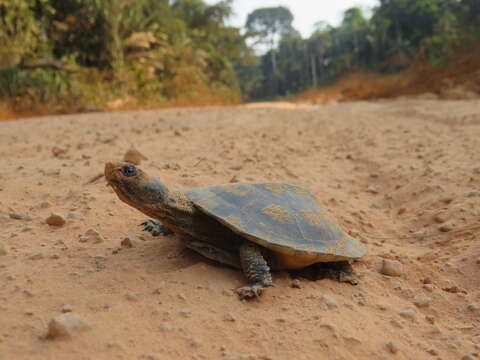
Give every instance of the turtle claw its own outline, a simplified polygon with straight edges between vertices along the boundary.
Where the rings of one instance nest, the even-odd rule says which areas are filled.
[[[140,224],[140,226],[143,226],[143,231],[145,231],[150,232],[152,236],[164,236],[172,234],[172,232],[168,229],[160,222],[156,220],[150,219],[149,219]]]
[[[338,275],[338,281],[340,282],[347,283],[354,286],[356,286],[360,283],[358,281],[353,274],[353,273],[348,272],[340,271]]]
[[[240,300],[249,300],[255,298],[260,301],[260,296],[262,295],[263,291],[263,289],[269,286],[275,286],[272,284],[267,286],[260,283],[256,283],[256,284],[246,286],[235,289],[240,298]]]

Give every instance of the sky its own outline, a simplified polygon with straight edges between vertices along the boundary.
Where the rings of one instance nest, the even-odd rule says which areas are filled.
[[[325,21],[332,25],[338,25],[342,19],[343,12],[350,7],[357,6],[367,9],[369,9],[378,4],[378,0],[284,0],[234,0],[233,4],[235,15],[231,18],[231,23],[236,26],[241,27],[245,25],[246,19],[249,13],[258,8],[265,7],[285,6],[289,8],[293,14],[295,18],[293,25],[301,33],[303,37],[309,37],[314,28],[314,24],[321,20]],[[212,0],[205,1],[210,4],[216,3],[218,1]]]

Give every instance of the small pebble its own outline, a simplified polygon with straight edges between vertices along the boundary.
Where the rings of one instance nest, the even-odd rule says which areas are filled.
[[[474,355],[467,354],[469,355],[465,355],[460,359],[463,360],[478,360],[478,358],[473,356]]]
[[[389,341],[386,345],[387,349],[393,354],[396,354],[399,350],[398,346],[397,345],[394,341]]]
[[[35,254],[29,257],[30,260],[39,260],[44,259],[44,255],[42,253],[39,253]]]
[[[366,191],[373,194],[378,194],[379,191],[378,190],[375,186],[371,185],[369,186],[368,186]]]
[[[404,318],[409,319],[411,320],[415,318],[416,314],[416,310],[413,308],[409,308],[400,312],[399,315]]]
[[[34,292],[33,294],[30,290],[26,289],[24,291],[23,289],[23,294],[28,297],[34,297]]]
[[[378,304],[376,305],[379,310],[384,311],[388,310],[388,306],[387,306],[384,304]]]
[[[142,356],[142,359],[149,360],[160,360],[162,359],[159,355],[155,354],[149,354]]]
[[[445,223],[443,224],[438,227],[439,231],[444,232],[448,232],[452,230],[453,230],[453,225],[449,223]]]
[[[403,329],[403,325],[398,321],[394,319],[393,318],[390,322],[391,325],[396,328]]]
[[[475,304],[469,304],[467,307],[468,310],[474,312],[478,310],[478,306]]]
[[[56,157],[58,157],[67,153],[68,149],[57,147],[59,146],[54,146],[51,150],[53,155]]]
[[[435,222],[441,224],[445,223],[448,219],[446,214],[444,213],[439,213],[435,215],[433,219],[434,219]]]
[[[59,175],[61,171],[60,169],[47,169],[43,171],[44,175],[50,176]]]
[[[95,244],[98,244],[104,242],[104,239],[102,235],[96,230],[92,228],[89,228],[85,233],[85,234],[80,236],[79,241],[82,242],[91,242]]]
[[[474,190],[470,191],[466,193],[465,194],[466,197],[476,197],[480,196],[480,190]]]
[[[191,316],[192,315],[192,311],[189,309],[183,309],[179,311],[179,314],[184,317],[187,318]]]
[[[121,242],[121,246],[125,248],[133,248],[133,244],[132,240],[128,237],[125,237]]]
[[[66,223],[65,219],[62,215],[54,213],[50,213],[52,214],[45,220],[48,225],[55,226],[62,226]]]
[[[424,285],[423,286],[423,287],[426,291],[431,292],[433,292],[435,288],[434,285],[430,284],[426,284]]]
[[[4,256],[7,255],[7,250],[4,244],[0,242],[0,256]]]
[[[426,317],[425,315],[425,320],[431,324],[434,324],[435,322],[435,318],[433,316],[429,315],[427,315]]]
[[[388,276],[397,277],[402,275],[404,271],[403,268],[403,264],[398,261],[395,260],[383,259],[382,267],[381,269],[381,273]]]
[[[143,160],[147,160],[149,159],[142,154],[136,149],[132,147],[124,154],[123,160],[126,162],[136,165],[140,165]]]
[[[70,305],[67,304],[63,306],[61,310],[62,313],[68,313],[73,311],[73,307]]]
[[[125,293],[125,298],[130,301],[135,302],[139,300],[137,296],[138,295],[136,295],[132,293],[127,293],[126,295]]]
[[[91,325],[88,320],[81,316],[67,313],[68,314],[62,314],[55,317],[51,320],[48,326],[47,338],[54,338],[66,336],[72,336],[76,332],[82,331],[86,330],[91,329]]]
[[[159,326],[159,330],[163,332],[168,332],[172,330],[170,326],[166,323],[161,323]]]
[[[433,356],[437,356],[438,355],[438,351],[436,349],[432,348],[430,349],[428,349],[427,352],[428,353]]]
[[[320,328],[323,328],[328,330],[332,332],[335,332],[336,330],[336,326],[332,324],[328,323],[322,323],[321,325],[320,323]]]
[[[452,285],[448,286],[442,289],[445,291],[451,293],[456,293],[460,292],[460,289],[455,285]]]
[[[326,296],[322,296],[320,299],[321,303],[321,307],[325,309],[330,309],[330,310],[338,307],[337,303],[332,299]]]
[[[41,209],[45,209],[51,207],[51,204],[47,201],[43,201],[37,204],[32,207],[33,210]]]
[[[223,319],[224,321],[235,322],[236,320],[234,316],[232,315],[234,314],[229,313],[225,313],[223,317]]]
[[[9,216],[11,219],[20,220],[24,219],[26,216],[26,214],[17,212],[13,212],[9,214]]]
[[[415,297],[413,301],[414,305],[418,307],[419,308],[424,308],[429,306],[431,301],[432,300],[428,297],[419,295]]]

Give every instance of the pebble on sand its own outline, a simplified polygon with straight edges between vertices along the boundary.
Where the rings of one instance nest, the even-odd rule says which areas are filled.
[[[61,312],[64,313],[68,313],[73,311],[73,307],[70,305],[66,304],[62,307]]]
[[[132,147],[124,154],[123,160],[126,162],[136,165],[140,165],[143,160],[149,159],[142,154],[136,149]]]
[[[472,303],[473,304],[469,304],[467,307],[468,310],[474,312],[478,310],[480,308],[477,305]]]
[[[439,231],[444,232],[448,232],[453,230],[453,225],[450,223],[445,223],[443,224],[438,227]]]
[[[409,308],[400,312],[399,315],[404,318],[412,320],[415,318],[416,314],[416,310],[413,308]]]
[[[133,302],[139,301],[139,300],[138,296],[130,292],[128,293],[126,293],[125,296],[126,299]]]
[[[20,220],[24,219],[27,216],[23,213],[15,212],[13,212],[9,214],[9,216],[11,219]]]
[[[125,248],[133,248],[133,246],[134,246],[132,241],[129,237],[125,237],[121,242],[121,246]]]
[[[0,256],[3,256],[7,254],[7,250],[4,244],[2,243],[0,243]]]
[[[104,240],[103,236],[96,230],[92,228],[91,228],[87,230],[84,235],[81,235],[79,239],[80,242],[91,242],[95,244],[102,243]]]
[[[445,223],[448,219],[446,214],[444,213],[439,213],[435,215],[434,218],[433,218],[436,223],[441,224]]]
[[[91,323],[82,316],[69,313],[65,313],[67,314],[62,314],[55,317],[51,320],[48,326],[47,338],[54,338],[68,336],[72,336],[74,333],[91,329]]]
[[[380,272],[385,275],[394,277],[398,277],[402,275],[404,272],[403,268],[403,264],[398,261],[386,259],[383,259],[382,267]]]
[[[386,345],[387,349],[393,354],[397,353],[399,350],[398,346],[397,345],[394,341],[389,341]]]
[[[430,305],[431,299],[428,297],[419,295],[414,298],[413,302],[418,308],[422,308],[427,307]]]
[[[337,303],[332,299],[326,296],[322,296],[320,299],[321,303],[321,307],[327,310],[328,309],[330,310],[338,307]]]
[[[65,218],[61,215],[56,213],[51,213],[51,215],[45,220],[48,225],[55,226],[63,226],[66,222]]]
[[[234,314],[229,313],[225,313],[223,317],[223,319],[224,321],[235,322],[236,320],[234,316],[232,315]]]

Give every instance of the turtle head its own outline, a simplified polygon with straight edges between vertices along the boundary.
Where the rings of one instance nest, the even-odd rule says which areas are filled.
[[[159,180],[150,176],[140,169],[130,163],[116,162],[117,163],[108,162],[105,166],[104,172],[106,180],[116,193],[119,198],[124,202],[136,208],[147,215],[157,217],[162,215],[160,213],[169,189]]]

